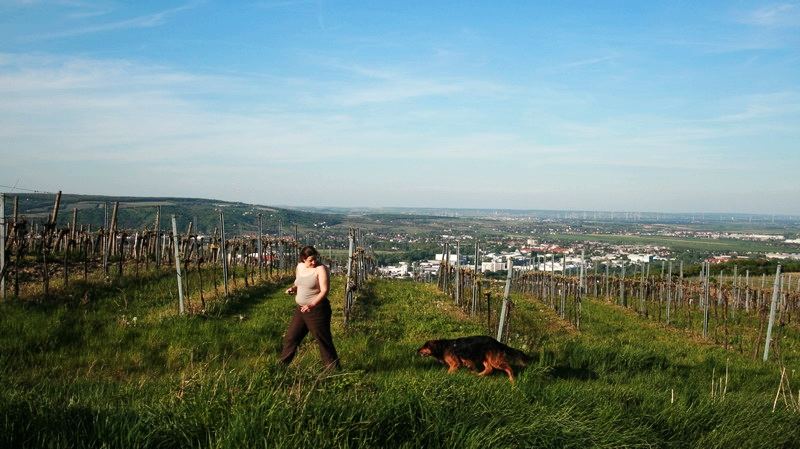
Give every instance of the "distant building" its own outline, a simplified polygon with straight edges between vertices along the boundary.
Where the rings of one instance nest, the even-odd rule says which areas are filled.
[[[495,260],[481,263],[481,272],[485,273],[488,272],[495,272],[507,269],[507,263],[498,259]]]
[[[381,274],[385,276],[396,278],[401,278],[410,276],[409,265],[407,262],[399,262],[398,266],[393,266],[379,267],[378,269]]]
[[[560,272],[564,271],[564,266],[558,262],[552,263],[550,261],[543,263],[539,263],[537,267],[537,271],[551,272],[552,271],[556,272]]]
[[[767,253],[766,256],[768,259],[791,260],[800,260],[800,254],[796,253]]]
[[[440,267],[440,263],[434,260],[430,260],[428,261],[420,261],[418,264],[418,273],[421,275],[429,274],[433,275],[437,275]]]
[[[733,256],[726,255],[723,255],[719,256],[715,256],[707,258],[705,261],[711,264],[718,264],[727,262],[731,260]]]
[[[655,256],[654,254],[628,254],[627,257],[631,262],[638,263],[650,263],[654,260]]]
[[[453,253],[449,253],[448,259],[449,263],[454,264],[459,260],[457,255]],[[440,262],[444,260],[444,254],[438,252],[435,256],[435,261],[439,261]],[[466,262],[466,257],[465,255],[461,255],[461,259],[462,263]]]

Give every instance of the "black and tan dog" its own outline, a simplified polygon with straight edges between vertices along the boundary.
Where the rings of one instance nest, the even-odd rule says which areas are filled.
[[[448,373],[453,373],[462,365],[473,371],[477,371],[481,365],[482,369],[478,375],[483,376],[490,374],[494,369],[502,370],[507,373],[511,382],[515,381],[512,365],[525,366],[531,358],[521,351],[510,347],[488,336],[472,336],[453,339],[429,340],[416,352],[421,355],[434,357],[438,361],[448,366]]]

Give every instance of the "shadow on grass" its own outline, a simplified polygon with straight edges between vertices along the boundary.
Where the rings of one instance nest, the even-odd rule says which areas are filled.
[[[351,313],[350,321],[354,323],[363,322],[370,322],[374,317],[376,310],[380,307],[380,303],[375,296],[373,284],[368,282],[363,285],[360,293],[354,303],[354,307]]]
[[[146,285],[152,287],[175,277],[174,273],[164,270],[158,271],[152,270],[141,274],[137,277],[131,276],[116,277],[112,274],[107,281],[85,281],[81,279],[71,281],[67,287],[52,288],[46,297],[42,292],[28,298],[12,298],[10,301],[32,310],[37,310],[47,312],[66,306],[71,307],[98,308],[106,305],[109,298],[113,298],[118,295],[143,289]]]
[[[264,301],[266,297],[284,289],[287,279],[279,279],[277,280],[235,291],[234,293],[230,294],[227,300],[221,300],[216,304],[212,315],[216,317],[227,317],[240,314],[245,315],[254,307],[258,304]]]

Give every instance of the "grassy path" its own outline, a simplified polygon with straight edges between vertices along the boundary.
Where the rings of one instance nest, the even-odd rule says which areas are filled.
[[[450,376],[431,360],[417,357],[414,351],[427,339],[485,333],[485,324],[467,319],[430,285],[376,280],[358,303],[351,327],[341,326],[342,283],[335,278],[331,296],[335,315],[333,332],[344,370],[331,374],[321,373],[318,351],[309,337],[290,368],[276,366],[281,337],[293,305],[282,285],[251,287],[208,316],[176,317],[164,306],[168,298],[155,299],[145,294],[123,300],[112,292],[88,305],[34,307],[0,305],[0,447],[185,447],[346,448],[405,447],[481,448],[490,447],[792,447],[800,436],[799,414],[782,409],[771,414],[771,399],[777,386],[776,366],[763,366],[637,319],[602,302],[585,301],[584,329],[579,333],[556,320],[548,309],[530,300],[516,298],[511,343],[535,355],[537,361],[521,373],[515,387],[502,375],[480,378],[463,371]],[[725,400],[710,398],[711,373],[718,377],[728,362],[729,386]]]

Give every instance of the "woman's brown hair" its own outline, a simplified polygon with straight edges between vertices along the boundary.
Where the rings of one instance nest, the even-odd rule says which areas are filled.
[[[300,257],[300,262],[304,261],[309,257],[313,256],[317,259],[319,259],[319,254],[317,250],[312,246],[309,245],[302,248],[299,253]]]

